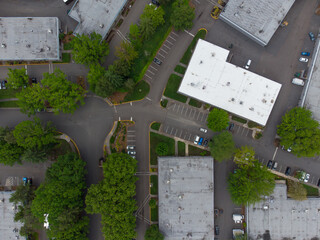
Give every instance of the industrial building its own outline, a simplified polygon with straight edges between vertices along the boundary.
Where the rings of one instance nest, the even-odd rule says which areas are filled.
[[[97,33],[101,35],[104,40],[111,29],[111,28],[121,12],[127,1],[128,0],[77,0],[68,14],[71,17],[79,23],[73,33],[81,35],[84,34],[88,35],[93,32]]]
[[[262,1],[252,0],[229,0],[221,13],[219,18],[245,35],[262,46],[266,46],[282,22],[292,6],[296,0],[266,0]]]
[[[214,168],[214,162],[212,157],[158,157],[158,185],[159,207],[159,229],[164,235],[166,240],[180,240],[184,239],[201,240],[214,240]]]
[[[56,17],[0,17],[0,56],[0,60],[5,61],[55,61],[60,60],[59,31],[60,27],[60,20]]]
[[[199,39],[183,79],[177,92],[225,110],[229,112],[257,123],[264,126],[267,122],[282,85],[278,83],[242,68],[227,62],[229,51],[225,49],[200,39]]]
[[[261,202],[248,206],[247,213],[247,233],[250,240],[260,240],[269,239],[276,240],[293,239],[302,240],[319,239],[320,233],[320,198],[316,197],[306,199],[308,200],[300,201],[294,200],[287,197],[287,186],[283,180],[281,181],[277,181],[273,194],[270,196],[266,196]]]

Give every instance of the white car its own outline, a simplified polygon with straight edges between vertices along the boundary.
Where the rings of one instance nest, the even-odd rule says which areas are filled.
[[[198,144],[200,137],[198,136],[196,136],[194,142],[194,144]]]
[[[245,66],[245,69],[249,69],[249,68],[251,64],[251,61],[250,58]]]
[[[307,63],[308,61],[308,59],[303,57],[300,57],[299,60],[300,62],[304,62]]]
[[[127,148],[127,150],[134,150],[135,148],[135,146],[130,145],[132,146],[128,145]]]
[[[199,130],[204,133],[207,133],[207,129],[204,128],[200,128]]]
[[[127,151],[127,154],[130,155],[136,155],[136,151]]]
[[[304,180],[304,182],[308,182],[310,177],[310,174],[306,173]]]

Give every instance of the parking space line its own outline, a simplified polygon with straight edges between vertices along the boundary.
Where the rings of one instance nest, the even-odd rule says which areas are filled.
[[[178,108],[177,109],[177,114],[179,112],[180,106],[181,105],[177,104]]]
[[[133,140],[127,139],[127,142],[135,142],[137,141]]]
[[[173,126],[170,132],[170,135],[172,135],[172,131],[174,130]]]
[[[248,130],[247,128],[247,133],[246,135],[247,137],[250,132],[249,128]]]
[[[175,110],[176,104],[174,102],[173,108],[173,112]]]
[[[180,139],[183,132],[183,130],[181,130],[181,133],[180,133],[179,137]]]
[[[151,73],[153,75],[155,75],[155,73],[154,73],[148,69],[146,70]]]
[[[192,118],[194,119],[195,115],[197,111],[195,110]]]
[[[176,135],[178,131],[178,129],[176,129],[176,131],[174,135],[176,136]]]
[[[190,118],[194,110],[195,109],[191,109],[189,113],[188,118]]]
[[[201,113],[199,112],[197,118],[197,122]]]
[[[153,78],[151,77],[146,74],[144,75],[146,76],[151,79]]]
[[[170,47],[165,44],[162,45],[169,49],[172,49]]]
[[[179,35],[173,32],[170,32],[173,34],[178,37]]]
[[[247,128],[242,128],[241,136],[242,136],[244,132],[246,129]]]
[[[174,45],[174,44],[167,40],[166,40],[169,44]]]
[[[282,166],[282,164],[279,168],[279,172],[281,172]]]
[[[193,134],[190,133],[188,140],[190,141],[191,135]]]
[[[182,115],[184,108],[184,106],[182,106],[181,115]]]
[[[174,39],[172,40],[176,41],[176,39],[169,35],[169,38]]]
[[[163,56],[161,57],[165,58],[165,56],[158,52],[158,55]]]
[[[237,126],[237,132],[238,134],[241,128],[240,127],[240,126],[235,125]]]
[[[160,50],[161,50],[167,54],[169,53],[167,52],[161,48]]]
[[[168,132],[169,126],[166,126],[166,128],[165,132],[167,133]]]
[[[203,120],[203,116],[204,118],[205,114],[203,114],[200,121],[202,122]]]
[[[190,110],[187,106],[186,108],[186,112],[184,114],[186,117],[187,115],[188,110]]]
[[[154,67],[150,65],[149,65],[151,68],[157,71],[159,70]]]

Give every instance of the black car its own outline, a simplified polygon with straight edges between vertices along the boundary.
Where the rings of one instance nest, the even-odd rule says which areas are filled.
[[[27,178],[27,183],[30,185],[32,185],[32,178]]]
[[[6,89],[6,85],[7,81],[5,80],[1,80],[0,83],[0,89]]]
[[[31,78],[32,84],[36,84],[37,83],[37,79],[36,78],[32,78],[32,80]]]
[[[228,130],[232,132],[234,128],[234,123],[230,123],[229,125],[229,129]]]
[[[320,180],[319,178],[317,185],[319,188],[320,186]]]
[[[267,164],[267,168],[271,169],[273,164],[272,160],[269,160]]]
[[[154,0],[150,1],[152,2],[152,4],[156,5],[158,8],[160,5],[160,3],[158,1]]]
[[[205,139],[203,142],[203,146],[207,146],[208,144],[208,139]]]
[[[154,58],[153,63],[154,61],[157,65],[161,65],[162,63],[162,61],[157,58]]]
[[[289,167],[287,167],[285,173],[285,175],[289,176],[291,173],[291,168]]]
[[[219,232],[220,230],[218,225],[215,225],[214,231],[215,229],[215,235],[219,235]]]

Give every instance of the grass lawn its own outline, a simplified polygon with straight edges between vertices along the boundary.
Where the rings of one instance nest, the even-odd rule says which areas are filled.
[[[162,5],[163,8],[165,12],[164,18],[165,22],[166,23],[160,26],[159,26],[151,37],[143,42],[141,49],[138,50],[139,54],[138,58],[134,61],[132,68],[131,76],[136,82],[140,80],[143,76],[147,69],[149,65],[152,61],[158,50],[169,34],[171,30],[171,28],[170,17],[172,12],[172,8],[171,4],[166,4],[168,5]]]
[[[70,63],[71,59],[71,54],[69,53],[62,53],[62,62],[65,63]]]
[[[247,123],[247,120],[239,117],[237,116],[232,116],[232,120],[235,120],[236,121],[244,124]]]
[[[0,92],[0,99],[15,98],[16,98],[16,93],[20,91],[21,90],[7,89],[1,89]]]
[[[169,148],[168,151],[168,156],[174,156],[175,152],[175,141],[171,138],[161,135],[156,133],[150,132],[150,164],[153,165],[157,165],[157,161],[156,146],[161,142],[163,142],[167,144]]]
[[[178,141],[178,156],[185,156],[185,143],[183,142]]]
[[[0,102],[0,108],[8,108],[15,107],[19,107],[18,102],[19,101],[8,101],[4,102]]]
[[[62,46],[64,46],[64,50],[72,50],[72,46],[71,42],[67,43],[63,43],[65,44]]]
[[[182,79],[181,77],[174,74],[171,74],[170,78],[168,80],[164,94],[165,96],[176,100],[184,103],[187,101],[187,97],[177,93],[177,91],[180,85]]]
[[[158,206],[154,207],[156,208],[151,208],[151,221],[158,221]]]
[[[189,62],[192,56],[192,54],[198,40],[199,38],[204,39],[206,35],[207,32],[204,29],[200,29],[190,44],[188,48],[183,56],[180,61],[182,63],[187,65]]]
[[[210,152],[199,148],[191,145],[190,144],[188,149],[189,153],[189,156],[209,156],[211,155]]]
[[[54,158],[56,158],[61,155],[63,155],[67,153],[72,152],[72,149],[68,142],[64,140],[60,139],[58,140],[59,144],[50,151],[49,155],[54,156]]]
[[[180,65],[177,65],[174,70],[176,72],[182,74],[184,74],[186,70],[186,68]]]
[[[148,83],[144,81],[140,81],[134,88],[134,89],[125,96],[124,100],[125,102],[130,101],[140,100],[144,98],[149,93],[150,87]]]
[[[167,99],[163,99],[160,103],[162,107],[166,108],[168,101]]]
[[[151,175],[150,178],[150,184],[152,184],[152,186],[150,190],[150,193],[153,195],[158,195],[158,176],[156,175]]]
[[[307,191],[307,196],[319,196],[319,193],[318,188],[315,188],[308,185],[303,184],[303,185]]]
[[[158,131],[160,127],[161,123],[155,122],[153,124],[152,122],[151,129]]]
[[[191,98],[189,102],[189,105],[199,108],[202,106],[202,102],[199,102],[199,101],[192,98]]]

